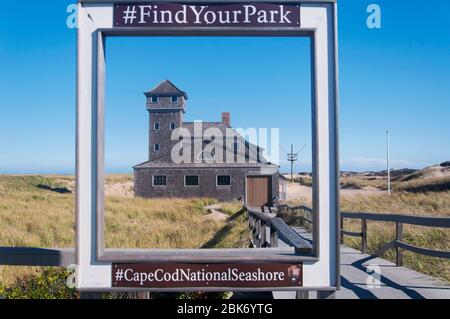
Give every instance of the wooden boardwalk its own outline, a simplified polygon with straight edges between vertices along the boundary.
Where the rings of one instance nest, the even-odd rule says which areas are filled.
[[[406,267],[398,267],[393,263],[381,258],[374,258],[357,250],[345,246],[341,246],[341,290],[336,292],[336,299],[450,299],[450,286],[439,280],[427,275],[412,270]],[[295,299],[295,292],[273,292],[274,299]],[[292,228],[303,237],[310,240],[312,235],[299,227]],[[370,276],[373,270],[379,271],[379,282],[375,275]],[[281,239],[278,246],[288,246]],[[314,299],[315,295],[312,291],[309,297]]]

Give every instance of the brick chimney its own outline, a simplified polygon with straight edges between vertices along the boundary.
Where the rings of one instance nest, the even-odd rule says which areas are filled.
[[[222,123],[224,123],[229,126],[231,127],[231,116],[229,112],[223,112],[222,115]]]

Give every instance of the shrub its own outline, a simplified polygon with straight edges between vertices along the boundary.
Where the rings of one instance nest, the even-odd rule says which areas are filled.
[[[37,273],[24,276],[16,279],[15,283],[9,287],[0,286],[0,295],[8,299],[74,299],[79,298],[79,294],[73,289],[67,287],[66,282],[71,273],[68,269],[62,268],[45,267]]]

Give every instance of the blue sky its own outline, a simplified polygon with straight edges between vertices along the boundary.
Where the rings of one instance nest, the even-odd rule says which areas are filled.
[[[106,132],[108,168],[112,171],[128,171],[131,165],[144,161],[147,156],[147,116],[143,92],[167,77],[188,93],[190,98],[185,120],[219,120],[221,111],[231,111],[233,125],[237,127],[280,128],[281,145],[286,151],[293,142],[296,150],[307,143],[296,170],[309,170],[311,156],[309,58],[309,44],[306,39],[278,38],[147,38],[119,39],[108,40]],[[384,169],[385,145],[385,129],[391,130],[392,163],[395,168],[424,166],[450,160],[450,3],[444,1],[388,0],[384,1],[340,0],[339,5],[340,88],[340,126],[342,170]],[[52,0],[40,6],[36,3],[0,0],[0,155],[0,173],[70,173],[74,171],[75,143],[75,60],[76,30],[66,28],[66,6],[74,1]],[[368,29],[366,8],[369,3],[378,3],[382,10],[382,29]]]

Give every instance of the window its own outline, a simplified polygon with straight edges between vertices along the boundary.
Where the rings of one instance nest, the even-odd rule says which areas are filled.
[[[178,96],[172,96],[171,98],[172,102],[177,102],[178,100]]]
[[[160,151],[160,144],[154,144],[154,151],[156,152]]]
[[[229,175],[218,175],[217,178],[217,186],[231,186],[231,176]]]
[[[167,186],[167,177],[162,175],[156,175],[158,176],[153,176],[153,186]]]
[[[160,126],[159,123],[155,122],[154,125],[154,130],[159,130]]]
[[[170,128],[171,130],[175,130],[176,128],[176,124],[174,123],[170,123]]]
[[[152,96],[151,101],[152,99],[152,103],[157,103],[158,101],[158,96]]]
[[[199,176],[185,176],[185,186],[188,187],[198,187],[199,185]]]

